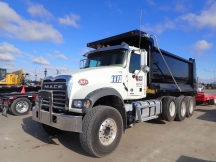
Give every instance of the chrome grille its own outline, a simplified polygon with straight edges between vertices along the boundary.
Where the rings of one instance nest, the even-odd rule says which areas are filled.
[[[58,79],[53,81],[49,80],[45,80],[43,81],[42,90],[52,90],[53,92],[53,108],[56,109],[63,109],[61,110],[65,109],[66,99],[66,80],[62,79]],[[47,99],[43,99],[42,103],[42,107],[46,109],[49,108],[49,100]]]

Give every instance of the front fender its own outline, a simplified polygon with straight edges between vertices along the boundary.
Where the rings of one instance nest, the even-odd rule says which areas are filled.
[[[100,88],[93,91],[88,94],[87,95],[85,98],[86,99],[90,99],[92,101],[92,105],[100,98],[106,96],[112,96],[110,95],[115,96],[116,96],[120,98],[124,106],[124,104],[123,99],[120,93],[113,88],[106,87],[108,88]]]
[[[124,103],[123,99],[121,95],[118,91],[113,88],[107,87],[103,88],[100,88],[95,90],[91,92],[87,95],[86,95],[85,99],[87,99],[91,100],[92,103],[90,108],[87,110],[86,111],[87,112],[91,109],[95,102],[99,99],[106,96],[116,96],[121,100],[123,107],[121,108],[117,108],[117,109],[120,113],[121,114],[124,126],[124,128],[125,130],[127,126],[126,113],[124,105]],[[85,114],[85,110],[83,111]]]

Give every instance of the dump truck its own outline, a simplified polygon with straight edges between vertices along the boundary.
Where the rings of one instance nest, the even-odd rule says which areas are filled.
[[[120,34],[93,42],[87,43],[87,47],[93,48],[83,56],[86,58],[80,61],[80,69],[55,76],[49,76],[43,79],[42,87],[35,100],[35,105],[32,111],[32,117],[43,131],[50,135],[55,135],[65,131],[78,132],[81,145],[86,152],[97,157],[103,157],[114,151],[117,147],[121,139],[123,133],[130,127],[134,127],[136,123],[142,122],[154,119],[163,120],[170,122],[174,120],[178,121],[182,121],[187,117],[191,117],[196,106],[195,97],[197,92],[196,81],[196,64],[193,58],[185,59],[159,48],[156,36],[148,34],[139,30],[134,30]]]
[[[26,83],[26,79],[29,74],[28,73],[24,73],[22,69],[20,70],[15,71],[11,73],[7,73],[7,70],[5,69],[0,68],[0,110],[2,110],[2,115],[7,116],[8,110],[9,110],[12,115],[21,116],[19,115],[24,115],[28,114],[34,104],[35,99],[38,93],[38,90],[42,88],[41,87],[40,85],[33,85]]]

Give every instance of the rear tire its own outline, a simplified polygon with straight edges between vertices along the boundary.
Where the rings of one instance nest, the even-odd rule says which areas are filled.
[[[181,96],[177,98],[176,101],[177,112],[175,120],[178,121],[183,121],[185,119],[186,115],[186,104],[185,100],[183,96]]]
[[[30,100],[26,98],[19,98],[15,100],[14,100],[12,104],[9,109],[13,115],[19,116],[28,114],[32,107],[32,104]]]
[[[41,130],[47,134],[52,136],[60,134],[64,132],[65,131],[49,126],[50,125],[46,125],[42,123],[40,123],[38,121],[38,125]]]
[[[191,117],[193,115],[194,109],[195,108],[194,101],[193,97],[189,96],[186,96],[185,99],[187,109],[186,110],[186,117]]]
[[[103,157],[109,154],[116,149],[120,141],[122,135],[123,129],[123,125],[122,118],[118,110],[112,107],[108,106],[97,106],[93,108],[92,109],[92,110],[86,114],[83,120],[83,133],[80,133],[80,141],[81,145],[85,151],[97,157]]]
[[[176,115],[176,103],[174,98],[170,96],[168,96],[163,99],[162,109],[162,113],[163,119],[170,122],[174,120]]]

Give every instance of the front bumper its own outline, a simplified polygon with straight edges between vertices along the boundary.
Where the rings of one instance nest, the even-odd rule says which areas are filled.
[[[52,99],[53,95],[52,91],[48,91],[40,91],[38,95],[39,98],[38,107],[37,109],[35,105],[33,108],[32,113],[32,119],[38,122],[57,128],[61,130],[75,132],[82,132],[82,116],[79,116],[67,115],[63,113],[55,113],[52,111],[53,103]],[[49,111],[42,110],[41,107],[42,102],[43,98],[49,99]]]

